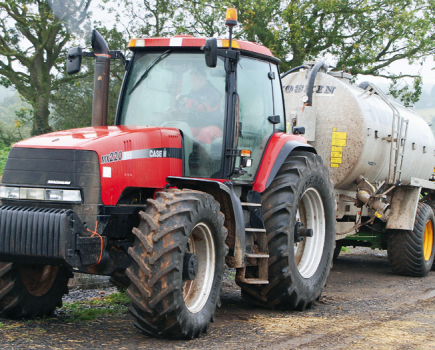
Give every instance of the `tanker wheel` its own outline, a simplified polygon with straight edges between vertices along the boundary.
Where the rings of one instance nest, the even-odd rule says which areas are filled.
[[[419,203],[418,206],[413,230],[393,230],[389,231],[388,244],[387,251],[390,264],[394,273],[416,277],[422,277],[428,274],[433,265],[435,252],[434,247],[434,229],[435,223],[434,212],[428,204],[423,203]]]
[[[129,310],[136,319],[135,326],[147,335],[173,339],[192,339],[207,332],[210,321],[214,320],[216,305],[220,303],[219,299],[227,249],[225,242],[227,232],[224,226],[224,217],[220,210],[219,203],[210,195],[199,191],[171,189],[156,194],[155,200],[148,200],[148,206],[145,212],[140,212],[141,220],[139,227],[132,230],[136,237],[133,247],[129,248],[129,253],[132,258],[132,264],[127,270],[127,275],[131,281],[127,294],[133,302]]]
[[[12,318],[34,318],[52,315],[56,307],[62,307],[62,296],[68,293],[68,281],[73,275],[70,269],[65,267],[51,266],[23,266],[10,263],[0,263],[0,313]]]
[[[434,213],[434,217],[435,215],[435,201],[431,200],[429,201],[423,202],[428,205],[429,205]],[[434,257],[434,262],[433,262],[431,270],[435,270],[435,259]],[[434,248],[435,250],[435,247]]]
[[[306,152],[294,152],[284,162],[273,181],[262,195],[263,216],[267,235],[269,252],[268,285],[252,285],[240,283],[243,297],[257,304],[272,308],[301,310],[311,307],[313,301],[319,298],[328,276],[331,268],[335,241],[335,203],[332,183],[329,177],[329,172],[323,165],[320,157],[312,153]],[[302,242],[297,242],[296,228],[303,223],[305,228],[313,230],[313,237],[304,237]]]
[[[337,244],[336,242],[336,245],[334,249],[333,256],[333,262],[335,262],[338,258],[341,252],[342,246]]]

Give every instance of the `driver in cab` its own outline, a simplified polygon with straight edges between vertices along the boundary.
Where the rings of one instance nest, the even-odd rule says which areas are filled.
[[[192,130],[192,134],[198,141],[206,144],[210,144],[214,140],[223,136],[222,129],[218,126],[222,121],[222,113],[220,110],[220,106],[222,99],[221,93],[207,80],[205,71],[200,68],[193,68],[190,73],[191,91],[186,95],[182,95],[177,98],[183,109],[189,113],[190,117],[189,124]]]

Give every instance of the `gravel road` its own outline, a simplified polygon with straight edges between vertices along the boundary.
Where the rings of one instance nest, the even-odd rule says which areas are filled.
[[[358,249],[350,253],[342,253],[333,268],[322,298],[309,310],[302,312],[284,312],[259,308],[244,301],[237,286],[229,279],[225,279],[222,298],[222,307],[218,310],[216,320],[207,335],[193,341],[171,341],[149,338],[141,334],[133,325],[133,318],[126,312],[118,316],[102,316],[92,321],[68,322],[62,315],[62,309],[55,318],[32,321],[11,321],[0,317],[0,348],[5,349],[162,349],[253,349],[257,348],[278,349],[435,349],[435,271],[424,278],[412,278],[392,275],[385,252]],[[109,289],[100,294],[99,290],[87,292],[73,291],[65,300],[76,300],[82,298],[99,298],[115,290]]]

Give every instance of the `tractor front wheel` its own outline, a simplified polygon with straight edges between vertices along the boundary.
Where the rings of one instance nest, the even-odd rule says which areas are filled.
[[[69,293],[67,285],[69,278],[73,277],[71,270],[65,267],[51,266],[22,266],[10,263],[0,263],[0,313],[12,318],[24,318],[35,319],[33,318],[52,315],[56,307],[62,307],[62,296]]]
[[[132,301],[130,311],[136,319],[135,326],[147,335],[175,339],[191,339],[199,336],[207,331],[210,322],[214,320],[215,310],[219,300],[227,250],[225,243],[226,233],[223,215],[220,211],[219,203],[210,195],[199,191],[170,189],[156,194],[155,200],[148,200],[148,206],[145,212],[140,212],[141,220],[139,227],[132,230],[136,237],[134,245],[129,251],[133,261],[131,266],[126,271],[131,283],[126,293]]]

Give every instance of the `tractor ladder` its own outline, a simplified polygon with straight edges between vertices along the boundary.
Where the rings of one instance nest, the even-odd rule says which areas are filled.
[[[243,202],[241,203],[245,216],[245,228],[246,244],[245,267],[237,269],[236,280],[239,282],[249,284],[268,284],[268,262],[269,258],[266,231],[264,227],[262,216],[261,197],[259,193],[251,191],[248,195],[248,202]]]
[[[371,90],[378,94],[382,99],[392,110],[393,114],[391,135],[390,135],[381,139],[391,143],[390,150],[389,172],[388,175],[388,184],[395,184],[400,183],[401,179],[405,147],[407,137],[409,120],[402,117],[399,111],[387,97],[382,90],[372,83],[370,83],[365,90],[371,92]]]

